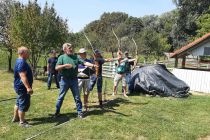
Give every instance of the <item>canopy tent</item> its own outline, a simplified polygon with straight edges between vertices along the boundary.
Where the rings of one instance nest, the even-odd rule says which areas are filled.
[[[169,71],[166,69],[165,65],[156,64],[154,65],[150,65],[141,67],[136,69],[132,72],[130,84],[129,89],[132,92],[145,92],[148,94],[164,96],[183,97],[184,97],[188,96],[188,92],[190,89],[188,85],[184,82],[176,77]]]

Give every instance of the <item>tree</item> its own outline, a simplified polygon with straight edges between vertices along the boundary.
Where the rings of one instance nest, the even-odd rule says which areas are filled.
[[[170,49],[170,45],[167,43],[167,39],[163,37],[163,36],[152,29],[150,28],[145,28],[142,32],[135,36],[137,37],[134,38],[137,38],[137,44],[140,44],[139,49],[140,49],[139,51],[142,56],[143,54],[146,61],[147,61],[149,57],[153,57],[159,60],[162,55],[163,57],[163,54],[164,52],[169,50]]]
[[[46,51],[50,49],[55,49],[60,48],[61,45],[66,41],[68,33],[68,30],[66,22],[61,17],[57,16],[57,14],[53,6],[53,4],[50,8],[46,2],[45,6],[46,7],[42,10],[40,6],[37,4],[37,0],[36,0],[32,2],[31,1],[26,5],[17,6],[13,7],[11,17],[9,21],[9,35],[14,47],[22,46],[27,46],[31,51],[31,56],[29,60],[30,63],[33,69],[33,71],[35,71],[39,60],[42,54],[46,54]]]
[[[197,28],[196,22],[195,22],[198,17],[207,11],[210,5],[210,1],[208,0],[173,0],[173,2],[177,5],[178,11],[178,16],[174,26],[173,27],[173,31],[172,29],[171,36],[172,36],[174,41],[173,43],[173,47],[176,48],[185,45],[192,37],[196,36],[196,32]]]
[[[198,29],[196,32],[197,32],[197,34],[196,38],[202,37],[204,35],[210,32],[210,6],[209,9],[206,14],[201,15],[198,19],[196,23],[197,23]]]
[[[13,5],[16,4],[16,5],[18,4],[10,0],[6,0],[4,1],[0,1],[0,46],[2,46],[4,50],[5,49],[8,53],[8,71],[12,71],[12,65],[11,67],[12,57],[13,52],[12,49],[12,45],[10,39],[8,35],[8,22],[11,15],[11,12],[10,12]]]

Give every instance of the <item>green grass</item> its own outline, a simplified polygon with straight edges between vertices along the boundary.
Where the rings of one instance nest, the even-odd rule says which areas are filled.
[[[52,140],[61,139],[77,139],[81,140],[86,139],[101,139],[138,140],[142,139],[183,140],[193,140],[210,135],[210,96],[191,96],[185,99],[151,97],[135,95],[125,98],[120,95],[113,97],[111,95],[113,82],[109,79],[105,79],[107,82],[106,99],[112,100],[105,105],[105,110],[102,110],[97,107],[97,95],[94,89],[90,96],[90,104],[91,110],[84,119],[77,119],[76,114],[75,105],[70,90],[67,94],[61,110],[62,116],[56,119],[48,115],[54,113],[55,109],[55,104],[58,94],[58,89],[47,90],[46,83],[41,80],[34,80],[34,95],[31,100],[32,101],[30,109],[26,116],[28,120],[33,126],[27,129],[19,127],[17,123],[11,123],[13,112],[13,107],[15,103],[14,99],[15,95],[13,88],[13,75],[0,70],[1,79],[3,79],[0,83],[0,140],[9,140],[14,139],[20,140],[28,138],[41,132],[45,132],[34,139],[48,139]],[[58,125],[68,121],[70,122],[60,126]],[[53,82],[52,87],[56,87]],[[50,128],[57,126],[56,128],[52,129]]]

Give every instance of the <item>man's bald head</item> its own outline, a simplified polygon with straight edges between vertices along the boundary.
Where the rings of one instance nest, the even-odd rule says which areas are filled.
[[[18,48],[18,54],[23,54],[25,51],[27,53],[28,52],[28,48],[26,47],[22,46]]]
[[[27,47],[22,46],[18,48],[18,53],[19,57],[21,57],[25,59],[27,59],[29,56],[29,51]]]

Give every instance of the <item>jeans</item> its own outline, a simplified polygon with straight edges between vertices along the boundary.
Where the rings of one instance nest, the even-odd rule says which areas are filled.
[[[98,93],[102,93],[102,88],[103,80],[102,75],[99,75],[97,78],[96,75],[92,75],[90,78],[90,81],[88,87],[88,91],[92,91],[97,81],[97,91]]]
[[[48,74],[48,78],[47,85],[49,89],[51,86],[52,78],[54,74],[55,81],[57,88],[59,88],[58,77],[57,73],[50,73]]]
[[[59,81],[60,85],[60,90],[56,105],[56,113],[60,113],[60,109],[62,105],[64,98],[69,88],[70,88],[74,98],[74,100],[76,104],[78,114],[81,114],[82,112],[82,103],[80,97],[78,85],[78,80],[77,78],[71,79],[66,79],[66,78],[62,76],[60,82]]]

